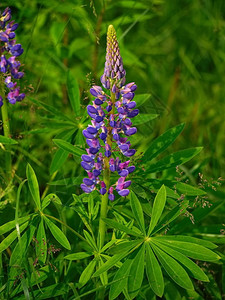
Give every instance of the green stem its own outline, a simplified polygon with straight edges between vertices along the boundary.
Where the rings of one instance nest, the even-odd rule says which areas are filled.
[[[5,92],[3,86],[1,86],[1,91],[0,95],[2,96],[3,100],[3,104],[1,108],[2,115],[2,119],[4,136],[8,138],[10,138],[11,137],[10,132],[10,126],[8,114],[8,104],[6,100],[5,99]],[[12,176],[11,169],[12,162],[11,157],[11,147],[8,145],[7,144],[5,155],[5,161],[6,179],[8,184],[10,183],[11,179],[11,174]],[[1,84],[3,84],[2,81]]]
[[[99,246],[100,250],[103,247],[105,239],[106,228],[106,224],[105,223],[102,219],[107,217],[108,207],[108,193],[106,193],[106,194],[102,196],[99,225]],[[106,186],[106,187],[107,192],[110,186],[110,175],[109,162],[109,158],[105,156],[104,160],[104,164],[103,181],[105,182]],[[112,149],[112,138],[111,127],[108,127],[107,143]],[[111,92],[112,109],[110,113],[110,114],[114,114],[115,108],[115,94]]]

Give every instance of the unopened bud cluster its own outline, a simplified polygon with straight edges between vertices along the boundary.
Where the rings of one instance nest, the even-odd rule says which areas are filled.
[[[92,104],[87,106],[87,112],[92,119],[91,124],[82,132],[88,145],[87,154],[83,155],[81,165],[87,172],[89,178],[84,178],[81,187],[87,194],[97,188],[102,195],[108,193],[109,200],[115,200],[114,190],[116,190],[120,196],[127,196],[129,193],[130,180],[128,180],[129,174],[135,170],[135,166],[130,165],[130,158],[135,154],[136,150],[131,148],[131,144],[128,137],[136,133],[137,129],[132,126],[132,118],[139,114],[139,110],[135,108],[137,104],[133,100],[135,91],[137,87],[134,82],[125,85],[125,71],[120,53],[115,31],[111,24],[108,29],[107,40],[107,48],[105,68],[101,80],[104,90],[99,86],[94,85],[89,91],[95,98]],[[109,168],[112,173],[116,172],[119,177],[117,181],[107,187],[103,179],[103,172],[105,168]],[[107,90],[111,91],[109,96]],[[128,159],[122,162],[123,158]]]

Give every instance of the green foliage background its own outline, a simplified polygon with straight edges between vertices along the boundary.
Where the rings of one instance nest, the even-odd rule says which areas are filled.
[[[185,148],[192,145],[204,145],[204,150],[198,160],[201,161],[203,173],[214,178],[224,176],[225,130],[224,114],[225,108],[224,93],[224,76],[225,46],[224,35],[225,25],[224,21],[225,7],[224,1],[175,1],[78,1],[58,1],[54,0],[44,1],[22,1],[2,1],[1,7],[11,6],[13,12],[13,16],[20,24],[17,34],[17,39],[23,45],[25,52],[22,59],[26,73],[24,85],[31,85],[39,99],[58,108],[63,112],[70,113],[65,84],[68,68],[79,82],[83,104],[88,96],[88,90],[91,82],[99,83],[99,78],[103,71],[105,54],[106,34],[107,26],[112,23],[117,31],[122,55],[127,73],[127,81],[135,81],[138,86],[138,93],[152,93],[151,98],[145,107],[146,111],[154,111],[160,114],[160,118],[155,122],[147,125],[139,132],[146,137],[145,141],[147,145],[150,140],[174,125],[183,122],[187,124],[179,144],[174,144],[176,149]],[[29,100],[25,100],[21,109],[17,104],[13,113],[19,124],[14,121],[14,133],[19,134],[26,129],[34,129],[39,122],[32,108],[25,107]],[[40,160],[46,161],[45,157],[52,148],[46,135],[39,135],[41,150],[45,149]],[[27,149],[36,156],[36,149],[31,142]]]
[[[36,0],[1,1],[1,10],[8,6],[12,9],[13,19],[20,23],[17,33],[17,41],[22,44],[25,51],[21,58],[25,72],[23,84],[28,96],[21,104],[10,105],[11,131],[14,139],[20,139],[20,150],[16,154],[19,159],[16,166],[18,179],[25,178],[25,168],[28,161],[32,164],[37,175],[41,190],[43,192],[52,175],[49,171],[53,155],[57,149],[51,139],[63,129],[63,122],[56,124],[54,118],[29,99],[31,97],[53,106],[69,117],[74,117],[68,98],[66,83],[69,69],[71,75],[77,80],[80,88],[81,108],[85,108],[90,98],[89,89],[92,83],[99,84],[104,67],[107,26],[113,24],[116,30],[127,75],[127,82],[135,81],[138,86],[137,94],[151,94],[150,98],[141,108],[141,112],[159,114],[159,118],[139,126],[138,134],[131,141],[140,152],[146,150],[152,139],[179,123],[185,122],[186,126],[180,137],[169,149],[167,154],[194,146],[204,146],[203,151],[181,169],[190,183],[199,184],[199,172],[211,182],[219,177],[225,177],[225,103],[224,99],[225,91],[225,2],[221,0],[174,0],[112,1],[50,0],[46,1]],[[220,210],[212,211],[209,217],[199,224],[196,231],[220,234],[224,228],[224,215],[225,209],[223,204]],[[79,158],[68,158],[54,179],[59,180],[82,173]],[[50,186],[50,191],[58,193],[66,206],[71,199],[71,193],[80,193],[79,184],[59,187]],[[224,192],[222,187],[217,193],[210,187],[206,187],[213,200],[224,200]],[[15,214],[8,205],[1,216],[0,226]],[[73,214],[67,212],[68,223],[79,227],[80,220],[73,220]],[[174,179],[177,175],[174,171],[164,172],[164,178]],[[215,286],[209,287],[211,294],[218,298]],[[77,145],[85,143],[79,134],[75,141]],[[222,241],[217,238],[211,241],[221,243],[224,250],[224,237]],[[29,208],[30,204],[23,201],[23,206]]]

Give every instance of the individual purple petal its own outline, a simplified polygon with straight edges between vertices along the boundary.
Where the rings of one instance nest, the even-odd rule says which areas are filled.
[[[90,186],[94,184],[94,182],[88,178],[84,178],[83,181],[85,185]]]
[[[138,115],[139,113],[139,109],[134,109],[133,111],[129,112],[127,116],[130,118],[132,118]]]
[[[88,155],[83,154],[81,157],[83,161],[88,162],[92,162],[93,161],[93,157],[92,157]]]
[[[125,182],[124,183],[124,187],[125,189],[131,185],[131,181],[130,180]]]
[[[82,160],[81,165],[85,170],[92,170],[92,169],[91,165],[84,161],[83,162]]]
[[[113,201],[115,198],[114,194],[109,194],[108,197],[110,201]]]
[[[103,101],[97,98],[94,100],[94,102],[96,105],[100,105],[103,104]]]
[[[129,173],[129,171],[127,170],[121,170],[123,171],[119,171],[118,174],[122,177],[127,177]]]
[[[106,188],[102,188],[101,187],[100,192],[102,195],[106,194],[107,191]]]
[[[81,184],[80,186],[85,193],[89,193],[92,192],[92,189],[88,187],[84,184]]]
[[[131,173],[135,170],[135,166],[131,166],[127,168],[128,172]]]
[[[118,192],[119,195],[124,197],[128,195],[130,191],[128,190],[130,189],[124,189]]]
[[[101,171],[99,170],[94,169],[93,172],[94,176],[97,177],[101,174]]]
[[[94,127],[91,126],[87,127],[87,129],[88,133],[93,134],[95,134],[99,131]]]
[[[92,105],[88,105],[87,107],[87,111],[92,114],[97,114],[98,113],[97,109],[93,106]]]
[[[136,127],[132,127],[134,128],[131,128],[127,130],[126,130],[125,134],[128,136],[130,136],[136,133],[137,132],[137,128]]]
[[[82,132],[85,138],[90,139],[94,139],[94,135],[90,134],[87,130],[83,130],[83,132]]]
[[[126,157],[130,157],[133,156],[136,152],[136,150],[135,149],[131,149],[123,153]]]

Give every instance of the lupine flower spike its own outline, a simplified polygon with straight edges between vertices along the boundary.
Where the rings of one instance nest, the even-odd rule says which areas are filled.
[[[24,99],[25,95],[24,93],[20,93],[20,88],[15,80],[22,78],[24,74],[23,72],[19,71],[21,65],[17,58],[19,56],[23,53],[23,48],[22,50],[21,44],[17,44],[15,38],[15,31],[18,27],[18,24],[11,21],[11,12],[10,8],[6,8],[2,14],[0,11],[0,70],[3,75],[5,84],[8,90],[8,94],[7,96],[8,100],[11,104],[15,104],[16,102]],[[3,99],[1,94],[0,97],[0,108],[3,104]]]
[[[125,84],[126,78],[125,79],[126,72],[124,68],[114,27],[111,24],[108,28],[107,39],[107,48],[104,72],[101,78],[102,87],[94,85],[89,91],[95,98],[92,105],[87,105],[87,112],[92,119],[91,124],[82,132],[89,147],[86,150],[88,154],[82,155],[81,165],[87,172],[89,178],[84,178],[81,187],[85,193],[89,193],[96,189],[103,195],[108,192],[108,197],[111,201],[115,199],[114,191],[116,190],[120,196],[127,196],[129,193],[130,180],[128,180],[129,174],[135,170],[135,166],[130,165],[129,158],[135,154],[136,150],[132,149],[128,137],[138,132],[135,126],[133,128],[131,119],[140,113],[138,109],[135,109],[136,104],[133,100],[135,91],[137,87],[134,82]],[[119,177],[116,182],[104,182],[104,175],[108,168],[108,172],[117,173]]]

